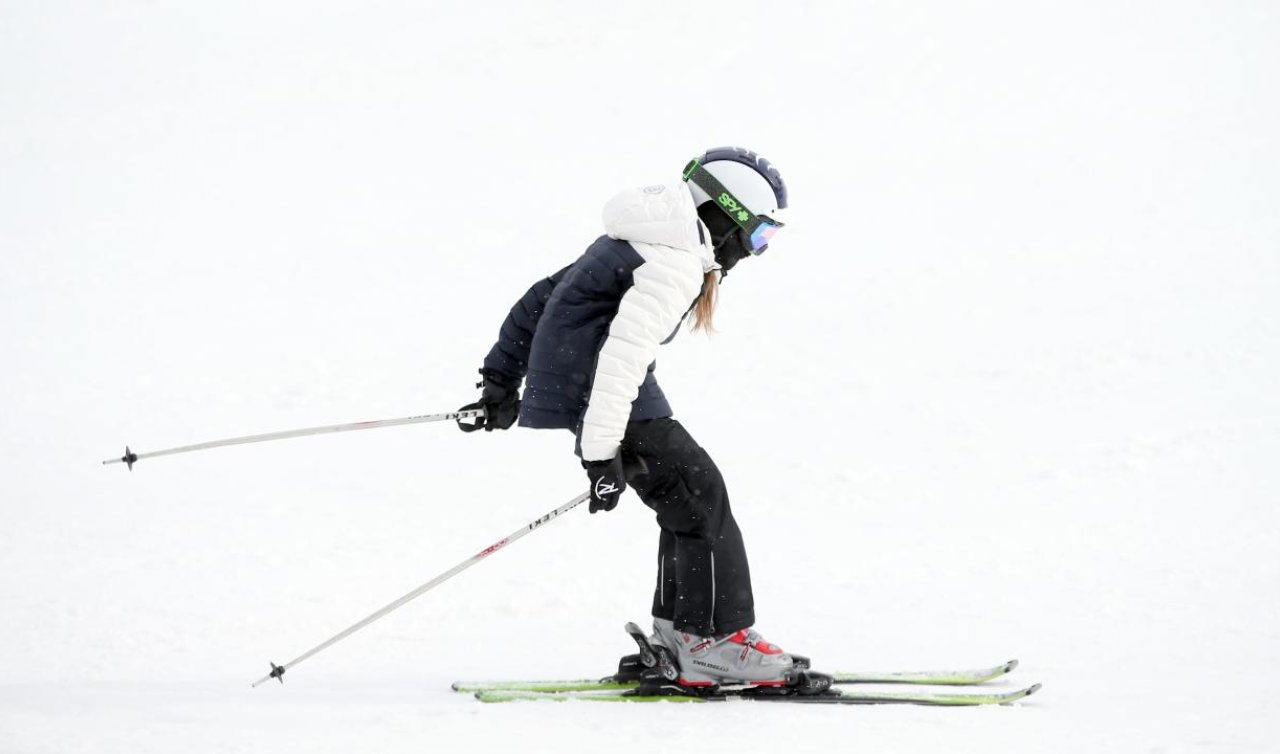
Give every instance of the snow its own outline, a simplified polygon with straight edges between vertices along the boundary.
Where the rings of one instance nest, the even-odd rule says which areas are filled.
[[[0,354],[0,500],[0,752],[655,751],[668,744],[743,750],[1162,752],[1278,751],[1270,693],[1280,669],[1278,534],[1280,198],[1280,17],[1271,3],[742,3],[5,3],[0,31]],[[661,352],[659,375],[679,417],[722,466],[751,555],[762,632],[829,669],[923,669],[1023,661],[1002,689],[1039,680],[1044,691],[1017,707],[982,709],[482,704],[447,689],[452,679],[604,675],[628,646],[621,624],[647,617],[656,537],[650,514],[630,495],[608,516],[576,510],[290,672],[286,684],[249,689],[252,680],[577,494],[585,484],[567,436],[526,430],[465,436],[448,426],[414,426],[245,446],[103,468],[104,458],[241,434],[450,410],[474,399],[475,371],[509,305],[536,278],[570,261],[599,231],[599,209],[616,189],[668,180],[697,151],[724,142],[753,146],[782,168],[794,200],[789,225],[764,257],[744,263],[725,283],[715,339],[686,333]]]

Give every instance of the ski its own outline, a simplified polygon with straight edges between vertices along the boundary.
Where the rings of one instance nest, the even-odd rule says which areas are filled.
[[[1019,665],[1016,659],[999,665],[985,668],[964,670],[863,672],[838,672],[832,674],[834,684],[895,684],[961,686],[981,684],[1009,674]],[[452,685],[453,690],[461,692],[478,692],[501,691],[551,693],[630,690],[639,686],[638,681],[618,679],[615,675],[600,679],[554,680],[456,681]]]
[[[959,686],[981,684],[1009,674],[1018,667],[1019,661],[1014,659],[1000,665],[979,669],[947,671],[911,671],[872,673],[856,672],[843,672],[833,674],[834,684],[902,684]]]
[[[786,694],[763,688],[721,688],[713,692],[696,693],[681,689],[670,694],[662,693],[638,694],[631,690],[602,690],[549,693],[543,691],[497,690],[477,691],[474,696],[480,701],[491,703],[521,701],[654,702],[696,702],[751,701],[822,704],[843,704],[872,705],[891,704],[937,706],[981,706],[1011,704],[1038,692],[1042,685],[1036,684],[1016,691],[995,692],[870,691],[836,687],[817,694]]]
[[[451,687],[456,692],[490,692],[503,691],[541,693],[556,693],[590,691],[618,691],[634,689],[639,685],[638,681],[619,681],[609,677],[601,679],[555,680],[455,681]]]

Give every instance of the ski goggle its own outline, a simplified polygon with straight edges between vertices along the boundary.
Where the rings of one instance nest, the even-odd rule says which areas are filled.
[[[740,228],[746,241],[747,250],[754,255],[759,255],[766,250],[771,239],[784,224],[764,215],[754,214],[741,202],[709,171],[694,158],[686,167],[683,174],[684,180],[691,181],[710,196],[717,204]]]

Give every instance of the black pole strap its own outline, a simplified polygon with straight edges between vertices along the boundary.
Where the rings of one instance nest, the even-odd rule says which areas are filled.
[[[460,429],[465,432],[474,432],[485,428],[485,416],[476,416],[474,423],[469,423],[460,418],[456,420]],[[484,408],[480,401],[460,407],[459,411],[479,410]]]

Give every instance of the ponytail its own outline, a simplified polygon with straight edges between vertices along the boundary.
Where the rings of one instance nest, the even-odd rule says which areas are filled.
[[[715,334],[713,322],[714,311],[716,306],[719,277],[718,270],[712,270],[705,273],[701,293],[695,303],[693,310],[693,323],[691,328],[694,332],[703,331],[709,334]]]

